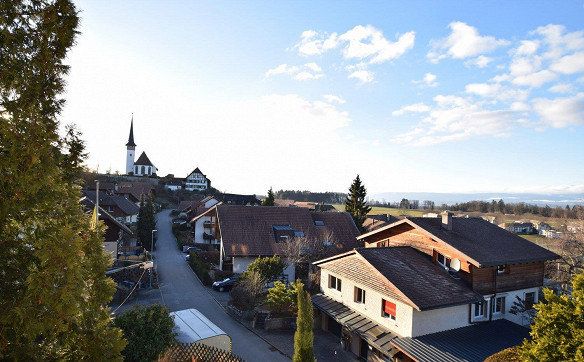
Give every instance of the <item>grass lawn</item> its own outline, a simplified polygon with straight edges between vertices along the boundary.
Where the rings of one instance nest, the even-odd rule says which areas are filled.
[[[374,215],[381,214],[389,214],[395,216],[408,216],[419,217],[430,211],[424,210],[411,210],[392,208],[384,207],[380,207],[374,206],[376,207],[372,207],[370,214]],[[333,206],[339,211],[344,211],[344,204],[334,204]]]

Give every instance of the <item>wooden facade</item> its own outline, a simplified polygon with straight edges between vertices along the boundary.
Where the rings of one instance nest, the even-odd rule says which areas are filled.
[[[467,256],[448,244],[434,239],[427,233],[414,227],[406,222],[391,228],[379,232],[364,239],[366,247],[409,246],[422,252],[430,257],[434,263],[437,263],[437,253],[444,255],[449,262],[455,258],[460,260],[461,267],[458,276],[480,294],[496,293],[541,286],[543,282],[544,272],[544,262],[505,265],[505,273],[497,273],[497,267],[481,267]]]

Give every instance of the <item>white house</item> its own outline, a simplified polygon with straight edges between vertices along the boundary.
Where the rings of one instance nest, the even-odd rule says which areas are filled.
[[[189,191],[202,191],[207,190],[210,186],[210,180],[202,173],[198,167],[190,173],[186,178],[185,183],[185,189]]]

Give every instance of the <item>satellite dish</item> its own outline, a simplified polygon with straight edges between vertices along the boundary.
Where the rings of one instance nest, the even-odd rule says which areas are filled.
[[[450,263],[450,266],[453,270],[458,271],[460,270],[461,264],[459,259],[455,258],[456,259],[452,259]]]

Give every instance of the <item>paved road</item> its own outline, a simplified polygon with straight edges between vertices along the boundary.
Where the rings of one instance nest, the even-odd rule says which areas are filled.
[[[270,345],[226,314],[222,307],[218,305],[205,288],[194,275],[184,259],[184,254],[178,250],[171,226],[170,210],[164,210],[157,214],[157,222],[158,236],[155,254],[155,260],[161,286],[163,303],[172,311],[190,308],[196,308],[231,337],[233,344],[233,352],[248,361],[262,361],[266,362],[279,361],[291,361],[279,352],[272,350]]]

